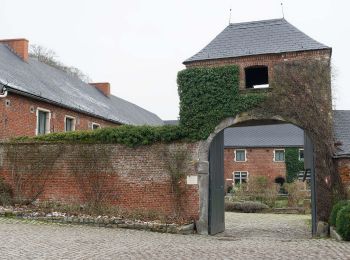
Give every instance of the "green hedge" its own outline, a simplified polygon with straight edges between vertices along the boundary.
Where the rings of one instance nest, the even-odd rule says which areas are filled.
[[[206,139],[209,135],[222,120],[227,117],[232,117],[241,112],[248,111],[256,106],[264,100],[265,95],[253,93],[249,94],[240,94],[239,89],[239,68],[236,66],[226,66],[215,68],[191,68],[178,72],[178,90],[180,101],[180,124],[188,134],[189,138],[197,140]]]
[[[187,135],[181,126],[161,126],[157,127],[151,126],[139,126],[121,125],[123,126],[105,128],[87,131],[80,131],[61,133],[55,133],[33,137],[21,137],[13,139],[14,142],[25,142],[29,141],[40,142],[60,142],[69,143],[73,142],[94,143],[117,143],[126,145],[131,147],[139,145],[148,145],[157,142],[170,142],[178,140],[186,139]]]
[[[291,183],[297,179],[298,175],[299,172],[304,170],[304,161],[300,161],[299,158],[299,148],[286,148],[285,150],[285,154],[286,174],[286,179],[287,183]]]
[[[347,205],[342,208],[341,208],[337,215],[336,224],[336,229],[337,231],[345,241],[350,241],[350,204]]]
[[[350,205],[350,202],[346,200],[343,200],[339,201],[333,206],[330,217],[329,221],[331,226],[336,226],[337,215],[340,210],[344,207],[348,205]]]

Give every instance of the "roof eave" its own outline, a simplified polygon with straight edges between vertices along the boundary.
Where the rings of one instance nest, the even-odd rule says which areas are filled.
[[[254,56],[271,55],[280,55],[288,53],[298,53],[303,52],[316,51],[329,50],[330,52],[330,57],[332,54],[332,47],[325,46],[324,48],[312,49],[302,50],[286,52],[265,53],[244,55],[227,57],[215,58],[211,58],[201,59],[191,60],[191,58],[190,58],[186,60],[181,64],[186,65],[187,65],[192,63],[205,61],[220,60],[236,58],[250,57]]]
[[[118,121],[116,120],[110,119],[97,115],[93,113],[88,112],[81,109],[74,108],[63,104],[56,101],[51,100],[43,97],[38,96],[34,94],[16,89],[8,86],[6,86],[8,91],[19,95],[28,97],[51,104],[64,108],[70,109],[71,110],[77,112],[94,117],[100,119],[113,123],[118,124],[126,124],[128,123]]]

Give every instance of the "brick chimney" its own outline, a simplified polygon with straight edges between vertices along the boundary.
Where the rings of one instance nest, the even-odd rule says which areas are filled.
[[[103,83],[88,83],[91,85],[95,87],[103,93],[104,95],[109,96],[111,94],[110,91],[110,83],[106,82],[101,82]]]
[[[0,40],[0,43],[4,43],[5,44],[18,56],[24,61],[27,62],[28,60],[28,40],[27,40],[23,38],[18,38],[20,39],[10,39]]]

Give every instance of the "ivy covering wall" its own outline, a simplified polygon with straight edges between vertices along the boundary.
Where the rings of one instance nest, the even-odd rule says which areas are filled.
[[[241,112],[248,111],[264,100],[265,95],[253,93],[245,94],[240,93],[239,88],[239,68],[236,66],[226,66],[214,68],[191,68],[180,71],[177,79],[180,102],[180,125],[188,134],[188,138],[196,140],[206,139],[219,123],[225,118],[234,116]]]
[[[299,148],[294,147],[292,148],[286,148],[285,150],[285,154],[286,174],[286,180],[289,184],[290,183],[297,179],[298,175],[300,171],[304,170],[304,161],[299,160]]]

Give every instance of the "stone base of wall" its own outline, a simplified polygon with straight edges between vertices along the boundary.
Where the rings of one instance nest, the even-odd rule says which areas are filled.
[[[338,241],[342,241],[343,240],[341,236],[337,233],[335,228],[331,226],[330,229],[330,237]]]
[[[191,234],[195,233],[195,227],[193,223],[190,223],[185,225],[181,225],[173,223],[165,223],[153,222],[151,221],[147,222],[139,220],[131,220],[125,219],[118,217],[111,217],[101,216],[97,217],[87,216],[64,216],[64,214],[59,213],[55,212],[50,214],[42,215],[36,212],[24,212],[18,211],[4,210],[0,209],[0,217],[5,217],[14,218],[33,221],[32,220],[43,222],[55,223],[64,224],[83,225],[87,225],[96,227],[115,228],[120,228],[141,230],[164,233],[183,234]]]

